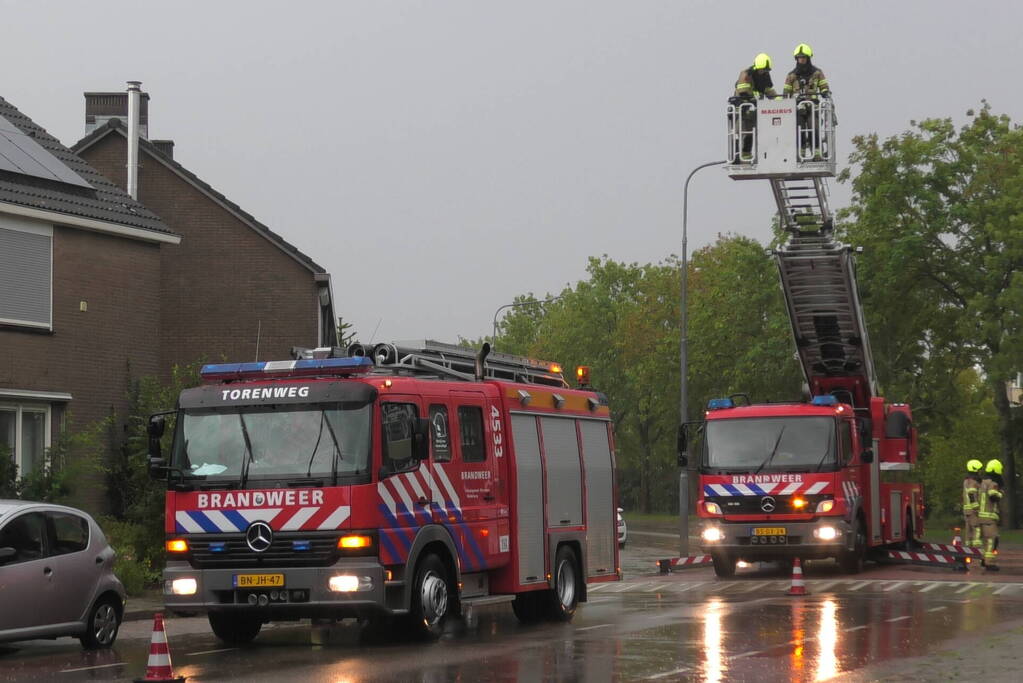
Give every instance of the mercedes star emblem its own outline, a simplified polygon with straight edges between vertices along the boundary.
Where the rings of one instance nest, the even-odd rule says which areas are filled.
[[[273,534],[271,527],[266,522],[258,521],[251,524],[246,531],[246,543],[251,550],[258,553],[264,552],[271,547]]]
[[[765,512],[769,513],[774,511],[776,506],[776,500],[771,496],[764,496],[761,501],[761,509]]]

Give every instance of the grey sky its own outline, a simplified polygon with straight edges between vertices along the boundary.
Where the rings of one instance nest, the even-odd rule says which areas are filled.
[[[446,340],[489,333],[494,310],[520,293],[554,291],[583,277],[587,256],[605,254],[622,261],[656,262],[679,250],[681,182],[692,166],[724,156],[724,104],[738,72],[761,50],[773,55],[778,87],[791,67],[794,44],[809,42],[836,92],[842,160],[853,134],[874,131],[887,135],[905,130],[910,120],[944,115],[960,120],[985,97],[996,111],[1021,119],[1023,92],[1017,84],[1023,6],[1018,2],[774,2],[770,3],[554,1],[320,2],[4,2],[3,95],[69,146],[84,134],[84,90],[122,90],[126,80],[139,79],[150,96],[150,137],[175,139],[175,158],[330,270],[339,313],[354,323],[362,338],[379,340],[430,337]],[[692,182],[690,201],[690,248],[698,248],[725,231],[766,239],[773,206],[766,181],[731,182],[718,169],[707,169]],[[834,205],[846,204],[849,191],[832,184]]]

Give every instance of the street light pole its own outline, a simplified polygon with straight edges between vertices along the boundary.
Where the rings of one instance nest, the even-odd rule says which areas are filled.
[[[508,308],[532,305],[542,305],[556,301],[561,299],[563,295],[552,297],[543,300],[531,300],[511,303],[500,306],[495,311],[493,318],[493,332],[491,342],[492,351],[496,345],[497,328],[498,320],[498,316],[501,311]]]
[[[687,273],[688,269],[687,252],[687,217],[689,184],[694,175],[702,169],[727,163],[724,161],[714,161],[699,165],[690,172],[684,183],[682,221],[680,303],[681,307],[680,326],[681,330],[680,351],[680,430],[688,419],[688,374],[687,289]],[[688,464],[680,468],[679,483],[679,496],[680,518],[679,528],[680,540],[680,556],[684,557],[689,554],[689,505]]]

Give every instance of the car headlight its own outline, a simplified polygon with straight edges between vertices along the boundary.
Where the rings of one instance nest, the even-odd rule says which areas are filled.
[[[718,515],[722,514],[720,506],[716,502],[705,501],[704,506],[705,511],[710,514]]]
[[[704,541],[713,542],[721,541],[724,537],[723,531],[716,527],[707,527],[702,532],[701,536]]]
[[[816,513],[826,513],[831,511],[834,507],[834,500],[829,499],[827,500],[823,500],[819,502],[816,508]]]
[[[814,534],[818,539],[826,541],[834,540],[838,536],[838,532],[835,527],[829,526],[822,526],[815,529]]]
[[[371,577],[363,576],[362,577],[351,575],[336,575],[329,578],[328,585],[329,589],[333,592],[351,592],[371,590],[373,585]]]

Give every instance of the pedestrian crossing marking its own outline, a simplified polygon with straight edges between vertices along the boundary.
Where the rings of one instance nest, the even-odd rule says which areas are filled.
[[[804,580],[810,594],[826,592],[838,593],[856,591],[882,593],[892,592],[945,594],[958,595],[973,591],[981,595],[985,594],[1018,599],[1023,598],[1023,582],[986,583],[973,581],[923,581],[874,579],[853,581],[846,579]],[[705,593],[717,595],[741,596],[762,593],[784,592],[790,585],[790,580],[740,580],[657,582],[646,581],[611,584],[599,584],[589,587],[589,591],[601,591],[605,593]]]

